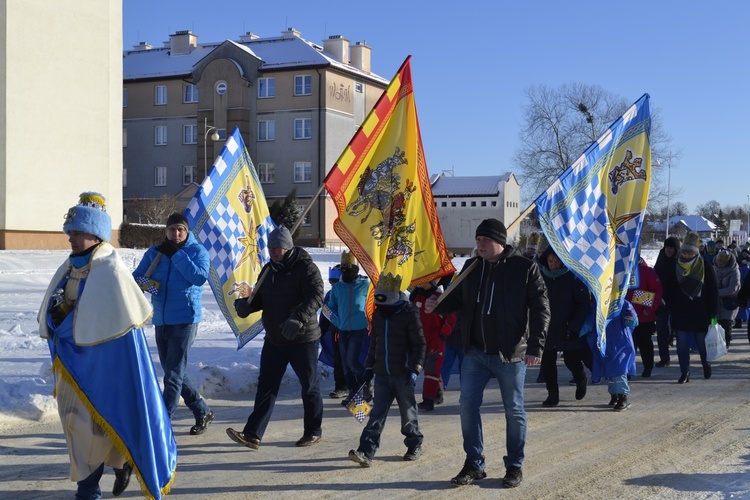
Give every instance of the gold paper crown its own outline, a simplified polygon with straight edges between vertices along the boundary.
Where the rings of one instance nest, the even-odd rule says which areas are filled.
[[[537,251],[540,252],[544,251],[549,245],[549,244],[545,235],[543,232],[540,232],[536,233],[536,240],[535,242],[537,247]]]
[[[378,282],[377,287],[377,291],[382,292],[388,292],[401,293],[402,276],[398,275],[394,275],[390,273],[385,274],[381,272]]]
[[[685,245],[697,248],[701,245],[701,239],[698,233],[694,232],[689,232],[685,237],[683,245]]]
[[[103,195],[99,193],[93,192],[85,192],[80,195],[78,206],[86,206],[98,209],[106,212],[106,201]]]
[[[357,259],[351,251],[344,250],[341,255],[340,266],[358,266]]]

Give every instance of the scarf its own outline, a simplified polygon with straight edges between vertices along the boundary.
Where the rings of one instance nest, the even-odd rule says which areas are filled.
[[[680,258],[677,260],[676,271],[678,284],[683,292],[692,300],[693,300],[701,295],[705,275],[704,260],[699,255],[692,259],[692,260],[685,262]]]
[[[540,266],[543,274],[547,277],[553,279],[557,278],[563,275],[570,270],[564,266],[559,269],[555,270],[554,271],[545,266]]]

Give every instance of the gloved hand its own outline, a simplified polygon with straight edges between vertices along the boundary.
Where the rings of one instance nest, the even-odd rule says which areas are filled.
[[[372,368],[366,368],[364,372],[363,378],[363,382],[367,384],[369,384],[372,380],[374,376],[374,373]]]
[[[157,251],[165,255],[166,257],[170,258],[180,249],[176,244],[169,240],[166,240],[158,246],[156,248]]]
[[[292,340],[299,334],[302,329],[302,322],[295,319],[289,318],[283,323],[281,332],[283,337],[288,340]]]
[[[412,371],[410,371],[410,378],[413,383],[416,383],[416,381],[418,374]]]
[[[247,298],[237,298],[234,302],[234,306],[238,316],[241,318],[246,318],[250,313],[250,307],[247,302]]]

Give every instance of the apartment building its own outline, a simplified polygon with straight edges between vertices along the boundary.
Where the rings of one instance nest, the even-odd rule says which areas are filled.
[[[304,39],[298,31],[290,28],[277,37],[263,38],[248,32],[237,40],[199,44],[198,35],[188,31],[177,31],[158,49],[144,42],[123,53],[123,204],[127,220],[138,222],[138,203],[167,195],[189,199],[221,150],[226,136],[239,127],[256,169],[269,205],[296,188],[299,203],[306,206],[318,191],[325,176],[388,84],[388,79],[371,73],[371,48],[364,42],[351,43],[341,35],[333,35],[319,45]],[[336,213],[334,205],[323,190],[300,229],[298,242],[307,246],[339,242],[332,228]]]
[[[509,172],[502,175],[492,176],[451,176],[440,174],[431,177],[432,192],[447,249],[457,253],[469,253],[474,245],[476,228],[484,219],[495,218],[503,222],[507,228],[520,214],[520,186],[514,174]],[[518,228],[508,232],[508,241],[512,242],[518,238]]]

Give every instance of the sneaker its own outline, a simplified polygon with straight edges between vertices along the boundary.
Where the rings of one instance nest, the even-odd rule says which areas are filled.
[[[514,488],[520,485],[523,476],[521,467],[511,466],[506,469],[506,474],[504,478],[502,483],[504,488]]]
[[[708,365],[708,364],[703,367],[704,379],[710,379],[712,374],[712,370],[711,365]]]
[[[451,479],[451,484],[460,486],[472,484],[474,480],[480,480],[486,478],[486,471],[477,468],[467,460],[458,475]]]
[[[618,395],[614,394],[612,394],[611,397],[610,402],[609,400],[608,406],[613,407],[614,407],[617,402],[618,398]]]
[[[312,446],[322,441],[322,436],[303,435],[295,444],[295,446],[300,447],[307,447]]]
[[[435,402],[431,399],[426,399],[424,400],[418,404],[418,409],[421,411],[433,411]]]
[[[339,399],[347,397],[349,393],[348,389],[338,389],[329,393],[329,397],[335,399]]]
[[[198,435],[202,434],[206,431],[209,424],[214,420],[215,416],[213,412],[210,410],[206,414],[199,418],[196,418],[196,422],[194,426],[191,427],[190,432],[191,435]]]
[[[123,466],[123,468],[119,470],[115,469],[115,476],[116,476],[112,492],[114,496],[118,496],[124,492],[127,487],[129,483],[132,472],[132,468],[130,464],[126,462]]]
[[[658,368],[667,367],[668,367],[672,364],[671,363],[668,359],[667,361],[661,361],[657,362],[654,366]]]
[[[616,402],[613,408],[614,411],[623,411],[627,409],[630,405],[627,394],[619,394]]]
[[[246,446],[253,449],[258,449],[260,444],[260,438],[251,434],[246,435],[242,432],[239,432],[229,427],[226,431],[227,435],[234,441],[238,443]]]
[[[416,446],[408,449],[406,453],[403,457],[404,460],[409,461],[414,461],[419,459],[422,455],[422,450],[421,446]]]
[[[348,454],[348,458],[352,461],[359,464],[362,467],[370,467],[372,462],[371,458],[367,457],[363,452],[356,450],[351,449]]]

